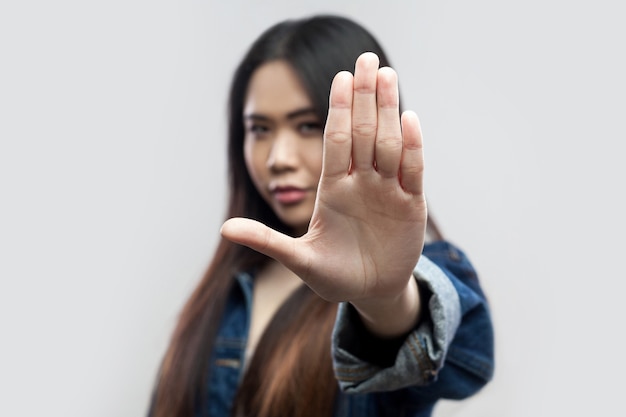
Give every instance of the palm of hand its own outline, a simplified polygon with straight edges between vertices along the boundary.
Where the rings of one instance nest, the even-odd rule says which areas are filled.
[[[369,52],[357,60],[354,77],[348,72],[339,73],[333,82],[328,119],[325,130],[323,166],[315,207],[308,232],[300,238],[288,237],[251,220],[231,219],[225,223],[222,232],[225,237],[271,256],[292,270],[323,298],[333,301],[367,300],[398,294],[405,288],[422,250],[426,220],[426,206],[422,188],[423,159],[420,127],[415,114],[408,112],[399,117],[396,73],[388,68],[378,69],[378,58]]]

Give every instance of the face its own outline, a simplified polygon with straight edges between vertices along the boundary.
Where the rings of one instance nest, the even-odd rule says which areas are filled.
[[[254,72],[249,84],[244,106],[243,116],[245,125],[244,155],[247,168],[253,182],[259,192],[281,220],[299,234],[306,232],[313,211],[318,183],[321,171],[323,142],[323,124],[314,111],[311,101],[290,65],[284,61],[271,61],[262,65]]]

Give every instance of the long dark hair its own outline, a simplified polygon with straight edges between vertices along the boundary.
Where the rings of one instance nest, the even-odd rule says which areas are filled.
[[[235,72],[229,96],[229,131],[228,154],[230,196],[226,218],[241,216],[256,219],[275,229],[290,234],[294,233],[275,214],[256,190],[245,167],[243,148],[244,134],[243,108],[249,82],[255,70],[268,61],[283,60],[292,66],[309,95],[320,120],[326,120],[331,81],[336,73],[342,70],[352,71],[357,57],[366,50],[379,55],[381,66],[390,65],[386,55],[376,39],[360,25],[348,19],[335,16],[315,16],[307,19],[285,21],[268,29],[252,45]],[[336,306],[321,299],[306,288],[295,292],[279,311],[282,320],[271,322],[259,343],[236,398],[235,407],[240,414],[261,416],[284,415],[330,415],[337,386],[333,378],[330,355],[330,336]],[[154,395],[151,412],[154,417],[192,416],[196,407],[204,407],[208,362],[227,294],[233,283],[233,276],[241,271],[262,267],[269,259],[248,248],[234,244],[222,239],[206,272],[184,307],[161,366]],[[281,361],[280,373],[270,364],[279,355],[292,361]]]

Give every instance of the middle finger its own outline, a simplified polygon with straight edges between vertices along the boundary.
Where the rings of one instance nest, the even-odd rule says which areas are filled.
[[[360,55],[355,64],[353,104],[352,113],[352,134],[353,138],[352,153],[352,169],[357,171],[362,170],[373,170],[374,158],[375,142],[377,130],[377,114],[376,95],[377,77],[379,62],[378,56],[371,52],[367,52]]]

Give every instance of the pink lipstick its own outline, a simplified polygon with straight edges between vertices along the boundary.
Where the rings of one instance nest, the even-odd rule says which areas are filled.
[[[295,204],[300,202],[306,198],[307,190],[295,187],[288,186],[286,187],[276,187],[272,192],[275,198],[279,203],[284,204]]]

